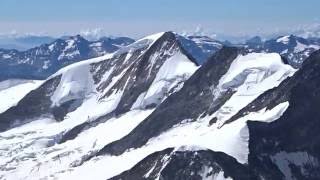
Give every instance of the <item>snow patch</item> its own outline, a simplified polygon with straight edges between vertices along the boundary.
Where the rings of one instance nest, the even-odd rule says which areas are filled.
[[[213,169],[212,167],[204,166],[203,168],[202,166],[202,171],[199,173],[198,173],[202,178],[202,180],[231,180],[233,179],[229,177],[225,178],[224,176],[224,172],[222,170],[217,173],[212,173]]]
[[[12,57],[11,55],[7,54],[3,54],[2,57],[4,59],[8,59]]]
[[[277,39],[276,42],[286,44],[288,44],[290,39],[288,38],[291,36],[284,36],[282,37]]]
[[[55,43],[54,43],[50,45],[49,44],[48,49],[51,51],[53,51],[55,47]]]
[[[41,68],[45,69],[49,69],[48,68],[50,64],[50,61],[44,61],[43,67]]]
[[[139,49],[146,48],[146,49],[150,48],[153,44],[157,40],[165,33],[163,32],[159,33],[158,33],[150,35],[138,40],[135,42],[129,45],[119,49],[119,50],[114,53],[115,56],[120,55],[126,53],[128,53],[130,51],[132,52]]]

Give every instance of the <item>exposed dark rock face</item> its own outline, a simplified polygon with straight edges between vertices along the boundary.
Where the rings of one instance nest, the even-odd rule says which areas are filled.
[[[283,102],[289,101],[292,91],[293,88],[299,84],[304,83],[302,82],[306,83],[310,81],[308,78],[314,76],[318,73],[317,70],[317,60],[316,60],[319,53],[319,51],[317,51],[311,55],[303,64],[303,69],[295,73],[292,77],[288,78],[282,82],[279,86],[269,90],[262,94],[255,100],[252,102],[247,106],[241,110],[234,116],[229,120],[225,123],[227,123],[231,122],[245,115],[250,112],[255,112],[264,108],[265,107],[267,107],[267,109],[271,109],[277,105]]]
[[[255,100],[228,121],[225,123],[229,123],[251,112],[255,112],[264,108],[271,109],[277,105],[284,102],[289,102],[289,107],[279,119],[271,123],[267,123],[251,121],[248,122],[249,132],[250,136],[249,141],[249,166],[266,179],[318,179],[320,176],[320,145],[319,147],[320,138],[319,131],[320,123],[319,119],[320,115],[317,108],[320,104],[320,97],[319,93],[320,83],[320,51],[316,51],[304,62],[302,68],[291,77],[282,82],[279,86],[268,91],[261,95]]]
[[[76,126],[62,134],[62,135],[57,142],[57,143],[61,144],[67,141],[75,139],[80,133],[85,131],[85,130],[89,129],[109,120],[110,118],[115,117],[115,114],[113,113],[109,113],[105,115],[100,117],[93,121],[89,122],[85,122]]]
[[[91,71],[94,75],[93,77],[94,81],[97,85],[97,91],[106,93],[101,97],[101,101],[117,91],[123,91],[121,99],[115,110],[110,113],[106,116],[104,116],[93,121],[78,125],[66,133],[62,138],[60,143],[61,143],[74,138],[85,129],[96,126],[98,124],[106,121],[110,118],[116,116],[120,116],[124,113],[128,112],[139,96],[141,94],[149,89],[163,64],[176,53],[181,53],[188,57],[189,60],[196,64],[196,62],[193,57],[188,54],[181,46],[174,33],[170,32],[166,32],[148,48],[146,47],[129,52],[124,53],[107,60],[92,64]],[[170,91],[168,90],[160,98],[158,101],[147,104],[142,108],[146,109],[158,106]],[[119,76],[122,75],[120,79],[111,87],[109,87],[108,91],[105,91],[115,77]],[[101,80],[104,74],[112,68],[113,70],[107,79]],[[182,79],[183,82],[186,79]]]
[[[65,39],[58,39],[49,44],[44,44],[40,46],[23,51],[0,49],[0,81],[8,79],[18,78],[27,79],[45,79],[61,68],[70,64],[83,60],[104,55],[104,54],[113,52],[119,49],[120,47],[125,46],[133,42],[134,40],[127,38],[117,38],[113,39],[109,38],[104,38],[100,40],[91,42],[78,35],[77,36],[69,37]]]
[[[32,91],[23,98],[17,105],[12,107],[3,113],[0,114],[0,131],[4,131],[10,128],[18,126],[24,124],[33,120],[41,116],[52,116],[51,99],[50,99],[54,92],[60,81],[61,76],[57,76],[57,77],[49,80],[42,85],[37,89]],[[55,114],[58,115],[59,113]]]
[[[143,55],[139,57],[136,61],[126,72],[125,77],[126,79],[121,80],[119,83],[123,82],[123,86],[127,82],[124,88],[124,93],[118,106],[117,105],[116,114],[120,114],[129,110],[140,94],[147,90],[150,86],[155,78],[160,68],[166,60],[172,56],[170,54],[181,51],[183,53],[192,61],[197,64],[193,57],[188,54],[184,49],[182,49],[180,44],[177,40],[174,34],[170,32],[166,32],[163,36],[158,39]],[[152,56],[159,52],[160,53],[153,66],[150,67]],[[123,87],[117,87],[118,90]]]
[[[141,161],[132,168],[131,169],[120,174],[112,178],[109,179],[112,180],[116,180],[120,179],[124,180],[128,179],[132,180],[139,179],[156,179],[161,172],[162,168],[164,168],[167,162],[170,158],[170,156],[174,149],[173,148],[169,148],[162,151],[156,152],[148,156]]]
[[[181,90],[171,95],[162,103],[156,109],[149,117],[140,124],[129,134],[120,140],[114,142],[104,147],[97,155],[101,155],[106,153],[115,154],[121,154],[126,150],[130,148],[136,148],[142,146],[151,138],[156,136],[177,124],[186,119],[192,119],[194,120],[202,114],[205,113],[209,114],[215,112],[218,108],[222,106],[224,102],[230,98],[233,92],[228,90],[217,97],[213,97],[212,88],[218,85],[220,79],[228,70],[233,61],[242,51],[237,48],[225,47],[217,53],[209,60],[188,79]]]
[[[147,90],[155,78],[160,68],[166,60],[168,60],[174,53],[179,52],[183,53],[195,63],[196,62],[181,46],[172,32],[167,32],[149,47],[147,46],[137,49],[131,52],[120,53],[110,59],[96,63],[91,64],[91,72],[93,75],[94,82],[97,86],[97,91],[105,93],[101,99],[107,97],[116,91],[124,91],[120,102],[113,114],[119,115],[130,110],[131,107],[141,93]],[[52,106],[52,103],[50,99],[60,82],[60,76],[48,81],[39,88],[27,95],[17,106],[10,109],[6,112],[0,115],[0,120],[7,123],[20,122],[13,124],[18,125],[24,124],[22,119],[34,119],[41,115],[53,115],[57,121],[62,121],[67,113],[72,111],[81,105],[83,99],[73,99],[58,106]],[[112,80],[122,74],[123,74],[119,80],[108,90],[106,90]],[[114,69],[107,79],[102,79],[103,75],[108,72],[112,68]],[[8,129],[8,124],[3,126],[3,130]],[[158,104],[153,104],[154,106]]]
[[[270,123],[252,122],[248,122],[250,133],[250,145],[249,164],[258,171],[263,172],[266,177],[272,174],[281,174],[283,179],[293,178],[294,179],[318,179],[320,176],[320,128],[320,114],[318,108],[320,105],[320,51],[317,51],[308,58],[303,65],[300,71],[287,81],[281,84],[279,88],[276,88],[268,92],[264,96],[272,94],[272,99],[283,96],[288,97],[283,101],[288,101],[290,105],[286,111],[277,121]],[[271,107],[276,102],[274,99],[270,104]],[[288,90],[283,91],[284,87]],[[285,171],[286,167],[289,171]]]
[[[240,180],[245,180],[249,179],[252,180],[259,179],[250,168],[237,162],[235,159],[221,152],[214,152],[209,150],[189,151],[175,151],[171,148],[158,152],[156,152],[148,156],[132,168],[129,170],[124,172],[119,175],[110,179],[115,180],[121,179],[123,180],[154,179],[158,178],[164,180],[201,180],[205,178],[209,179],[213,179],[218,176],[226,178],[230,178]]]
[[[283,81],[279,86],[268,91],[261,95],[231,119],[235,120],[245,115],[250,112],[255,112],[266,107],[270,109],[283,102],[289,101],[289,107],[279,119],[270,123],[248,121],[249,132],[250,136],[249,141],[249,160],[247,165],[240,164],[229,156],[222,153],[217,153],[209,151],[183,152],[173,152],[173,149],[167,149],[163,151],[154,153],[150,155],[135,166],[112,179],[154,179],[160,176],[160,179],[201,179],[204,177],[199,175],[203,166],[212,167],[210,173],[205,174],[208,176],[223,171],[225,177],[230,177],[234,179],[265,179],[269,180],[278,179],[318,179],[320,176],[320,137],[319,133],[320,129],[319,112],[317,108],[320,106],[320,98],[319,94],[320,84],[320,50],[310,56],[304,63],[302,67],[294,76]],[[113,143],[105,148],[103,153],[117,154],[114,148],[120,149],[119,145],[127,146],[125,138],[117,142]],[[162,117],[167,115],[166,111],[162,111]],[[140,134],[131,134],[131,138]],[[186,82],[184,88],[188,87]],[[146,132],[144,135],[149,136]]]
[[[63,161],[70,163],[70,168],[76,168],[95,156],[112,155],[123,155],[130,149],[143,147],[151,139],[187,121],[194,122],[200,118],[199,123],[205,122],[200,126],[211,130],[205,135],[211,135],[212,125],[218,122],[218,116],[206,119],[207,115],[211,115],[221,108],[237,90],[238,85],[244,82],[236,75],[236,80],[221,84],[222,77],[229,71],[232,64],[238,56],[248,53],[248,49],[241,49],[233,47],[224,47],[203,64],[190,78],[176,77],[164,80],[170,84],[170,88],[161,85],[161,94],[153,101],[139,104],[137,110],[143,112],[150,108],[156,108],[151,114],[133,129],[129,129],[108,142],[100,141],[103,137],[93,142],[93,146],[74,146],[64,151],[55,147],[73,144],[72,139],[81,142],[83,137],[78,135],[111,119],[115,120],[131,110],[139,97],[150,90],[160,70],[168,60],[176,54],[183,55],[184,60],[189,60],[197,66],[197,59],[192,57],[182,44],[177,35],[171,32],[166,32],[156,40],[145,44],[141,42],[116,53],[108,58],[97,62],[81,63],[77,70],[85,70],[89,77],[84,84],[79,83],[79,87],[90,87],[88,91],[76,91],[69,91],[69,85],[63,93],[67,96],[58,97],[54,104],[52,97],[61,90],[61,83],[79,82],[73,71],[63,71],[61,75],[54,76],[38,88],[30,92],[15,106],[0,114],[0,132],[4,131],[47,116],[58,121],[62,121],[68,113],[73,111],[80,107],[85,100],[92,97],[97,102],[108,101],[118,94],[115,107],[96,119],[89,119],[83,123],[76,122],[70,129],[59,129],[46,144],[45,150],[64,154]],[[289,107],[280,118],[270,123],[248,121],[249,141],[249,151],[248,163],[240,164],[235,158],[221,152],[214,152],[210,150],[197,150],[191,147],[181,148],[176,151],[173,147],[158,152],[150,151],[150,154],[133,167],[110,179],[190,179],[194,180],[219,178],[272,180],[277,179],[319,179],[320,175],[320,110],[320,54],[320,50],[313,53],[293,76],[283,81],[279,86],[265,92],[224,123],[232,123],[252,112],[257,112],[265,108],[271,109],[284,102],[289,102]],[[90,131],[90,137],[83,142],[90,143],[91,138],[96,138],[94,131]],[[255,38],[248,42],[259,46],[261,39]],[[290,36],[278,41],[283,44],[290,43]],[[68,154],[83,153],[72,156],[72,160],[68,162]],[[3,136],[2,139],[19,138],[14,136]],[[9,168],[16,168],[15,164],[10,162]],[[21,147],[13,150],[24,153]],[[111,157],[110,161],[116,161],[118,157]],[[71,76],[70,81],[66,77],[64,73]],[[37,132],[23,132],[26,136],[31,133]],[[246,71],[245,78],[252,71]],[[96,157],[97,162],[103,158]],[[3,169],[8,170],[5,163]],[[48,160],[45,165],[51,165]],[[185,123],[188,129],[190,124]],[[100,143],[97,148],[96,141]],[[182,84],[181,88],[175,87]],[[90,96],[85,93],[95,94]],[[33,135],[29,138],[33,141]],[[35,159],[40,157],[33,155]],[[49,160],[61,157],[57,156]],[[28,153],[25,157],[30,158]]]

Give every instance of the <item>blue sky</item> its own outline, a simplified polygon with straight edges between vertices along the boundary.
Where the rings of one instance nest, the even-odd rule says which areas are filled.
[[[197,28],[202,27],[203,31],[229,34],[266,33],[272,33],[278,31],[295,28],[319,22],[320,14],[319,10],[320,4],[320,0],[310,0],[306,1],[298,0],[1,0],[0,5],[0,33],[15,31],[19,33],[43,33],[57,35],[68,33],[76,33],[87,30],[99,28],[109,34],[118,35],[141,36],[141,35],[159,31],[172,30],[180,32],[186,31],[188,32],[193,31]]]

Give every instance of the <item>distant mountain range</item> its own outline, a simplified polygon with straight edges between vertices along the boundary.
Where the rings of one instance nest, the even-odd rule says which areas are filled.
[[[20,51],[13,49],[0,49],[0,80],[21,78],[30,79],[44,79],[63,67],[73,63],[95,57],[101,56],[108,53],[112,53],[122,47],[134,42],[134,40],[126,37],[112,38],[102,38],[99,40],[91,42],[78,35],[77,36],[73,36],[55,40],[50,43],[41,45],[24,51]]]
[[[183,47],[197,60],[199,64],[202,64],[210,57],[224,46],[236,47],[243,48],[249,52],[256,52],[277,53],[281,55],[287,62],[289,64],[295,68],[300,68],[304,60],[310,56],[310,54],[319,49],[320,49],[320,38],[305,38],[292,35],[285,36],[280,36],[274,39],[263,40],[258,36],[249,39],[244,43],[236,44],[226,41],[223,42],[215,40],[206,36],[178,36],[181,42]]]
[[[14,49],[22,51],[25,50],[36,47],[36,46],[40,46],[40,45],[53,42],[56,38],[50,36],[30,35],[23,35],[19,36],[15,35],[0,35],[0,48],[5,49]]]
[[[207,36],[183,36],[177,35],[177,37],[183,47],[184,48],[196,59],[199,64],[203,64],[207,59],[220,49],[221,49],[224,44],[221,42],[213,39]]]
[[[296,68],[302,67],[301,66],[302,62],[313,52],[319,49],[320,49],[320,38],[308,38],[308,39],[292,35],[287,35],[289,36],[281,36],[277,38],[264,41],[262,41],[260,37],[252,37],[254,38],[248,40],[245,44],[241,45],[246,48],[251,52],[271,52],[278,53],[282,56],[287,59],[289,64]]]
[[[89,41],[79,35],[75,36],[65,37],[56,40],[50,43],[38,46],[25,51],[20,51],[13,49],[0,49],[0,80],[13,79],[18,79],[22,78],[27,79],[45,79],[61,68],[70,64],[95,57],[103,56],[108,53],[112,53],[116,51],[120,48],[128,45],[134,42],[134,40],[126,37],[118,37],[112,38],[104,37],[96,41]],[[196,59],[197,63],[202,64],[214,53],[221,48],[223,44],[220,42],[204,36],[191,36],[185,37],[175,34],[188,53]]]
[[[101,56],[108,53],[112,53],[116,51],[120,48],[128,45],[134,42],[133,38],[119,37],[111,38],[105,37],[95,41],[89,41],[79,35],[75,36],[69,36],[54,40],[49,37],[45,37],[29,36],[16,41],[37,44],[43,42],[50,42],[24,51],[20,51],[13,49],[0,49],[0,80],[23,78],[28,79],[44,79],[63,67],[76,62],[92,58]],[[206,36],[183,36],[176,34],[177,38],[183,47],[189,54],[194,57],[199,65],[203,64],[207,59],[224,46],[233,46],[245,48],[248,52],[272,52],[279,53],[291,65],[295,68],[299,68],[304,60],[313,52],[320,48],[320,38],[310,38],[306,39],[292,35],[286,36],[281,36],[277,38],[263,41],[260,37],[254,37],[241,44],[233,44],[229,42],[223,42],[215,40]]]

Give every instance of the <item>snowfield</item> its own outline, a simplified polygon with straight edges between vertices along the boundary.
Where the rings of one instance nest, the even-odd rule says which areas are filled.
[[[213,93],[218,95],[222,92],[231,89],[236,90],[232,97],[217,111],[215,115],[218,120],[219,126],[223,125],[224,122],[229,119],[234,115],[240,110],[246,106],[264,92],[268,90],[278,86],[282,81],[291,76],[297,71],[290,66],[283,63],[279,54],[273,53],[268,54],[262,53],[252,53],[244,56],[241,55],[234,60],[231,66],[226,74],[220,79],[218,87],[214,89]]]
[[[217,151],[221,151],[236,158],[239,163],[247,163],[248,155],[248,140],[249,136],[246,122],[250,120],[267,122],[271,122],[279,118],[290,105],[286,102],[278,105],[270,110],[262,109],[261,111],[248,114],[244,117],[222,127],[223,123],[256,98],[261,94],[267,90],[277,86],[286,78],[292,75],[295,71],[291,66],[283,64],[280,56],[276,54],[253,53],[245,56],[241,55],[235,59],[227,73],[221,78],[218,86],[213,93],[219,93],[225,89],[231,87],[238,90],[217,112],[210,116],[200,118],[196,121],[191,123],[186,118],[182,123],[163,133],[160,136],[150,139],[146,145],[137,149],[131,149],[119,156],[111,156],[97,157],[72,171],[71,176],[63,174],[61,178],[67,179],[68,177],[85,179],[91,177],[101,179],[109,178],[131,168],[145,157],[154,152],[163,150],[170,147],[191,146]],[[216,124],[209,126],[209,121],[216,116],[219,118]],[[94,174],[87,174],[88,169]],[[105,167],[108,167],[106,171]]]
[[[205,118],[193,123],[186,123],[177,126],[157,137],[152,139],[143,147],[136,149],[131,149],[119,156],[112,156],[106,155],[102,157],[97,157],[72,170],[68,173],[57,176],[61,179],[89,179],[87,178],[105,179],[110,178],[122,172],[131,168],[145,157],[154,152],[160,151],[170,147],[178,147],[182,146],[185,147],[192,146],[191,148],[196,150],[203,149],[210,149],[216,151],[222,151],[236,158],[241,163],[247,163],[248,149],[248,138],[249,136],[246,124],[247,120],[265,121],[270,122],[279,118],[288,106],[288,103],[283,103],[269,111],[263,110],[261,112],[249,114],[233,123],[227,125],[220,129],[215,126],[208,126],[210,118]]]
[[[99,123],[95,126],[90,127],[82,132],[74,139],[62,143],[58,143],[62,136],[71,129],[79,125],[93,122],[99,118],[113,111],[119,104],[124,90],[115,91],[107,96],[104,95],[124,76],[127,69],[124,69],[122,73],[112,78],[112,80],[103,91],[98,91],[97,88],[100,84],[94,82],[93,78],[95,71],[91,71],[92,65],[105,61],[110,61],[111,58],[116,58],[122,54],[127,53],[126,61],[130,58],[132,52],[138,49],[147,48],[145,51],[159,38],[164,34],[160,33],[144,38],[112,54],[108,54],[100,57],[73,64],[62,69],[48,78],[51,79],[61,75],[61,79],[51,98],[52,106],[58,106],[71,100],[81,100],[82,104],[73,111],[68,113],[62,122],[57,122],[50,117],[42,117],[22,126],[0,133],[0,177],[4,177],[7,179],[28,179],[55,178],[74,170],[73,166],[77,166],[84,159],[88,156],[95,153],[107,144],[119,139],[126,135],[150,114],[154,109],[145,109],[144,106],[157,101],[161,102],[168,96],[168,92],[182,83],[196,71],[198,67],[185,56],[179,52],[175,52],[161,67],[149,89],[138,98],[130,111],[126,113]],[[24,95],[41,85],[42,82],[33,82],[19,85],[2,90],[0,96],[7,96],[10,92],[11,97],[21,90],[23,90]],[[115,71],[117,67],[112,67],[105,72],[101,82],[105,81]],[[3,109],[8,108],[18,102],[22,97],[15,97],[14,101]],[[154,60],[159,57],[153,56]],[[7,100],[11,99],[8,95]]]
[[[128,149],[123,153],[117,156],[110,155],[94,156],[97,152],[110,143],[120,139],[127,135],[150,115],[158,106],[146,108],[151,104],[160,104],[171,94],[180,90],[186,80],[199,69],[186,55],[179,51],[164,54],[169,56],[160,67],[150,85],[137,97],[129,110],[121,114],[111,115],[119,105],[125,93],[126,85],[136,81],[131,79],[125,79],[127,73],[133,65],[129,61],[137,49],[145,48],[144,53],[165,33],[159,33],[144,38],[111,54],[73,64],[60,70],[48,79],[54,78],[61,75],[61,79],[53,94],[50,98],[53,106],[59,106],[71,100],[76,100],[81,102],[75,110],[68,112],[63,121],[57,122],[51,117],[40,117],[30,123],[0,133],[0,179],[105,179],[110,178],[131,168],[140,161],[152,153],[173,147],[178,151],[192,151],[202,149],[207,149],[223,152],[233,157],[240,163],[247,164],[249,151],[248,145],[249,135],[247,124],[247,120],[256,121],[271,122],[277,120],[289,106],[288,102],[281,103],[269,110],[265,108],[257,112],[252,112],[230,123],[224,123],[264,92],[279,85],[285,79],[293,75],[297,71],[290,66],[283,63],[279,54],[255,53],[240,55],[233,61],[228,71],[220,80],[218,85],[211,88],[214,97],[218,97],[226,91],[231,89],[235,92],[223,106],[211,115],[204,116],[200,114],[196,120],[184,119],[178,124],[156,137],[151,138],[145,145],[135,149]],[[30,91],[42,85],[43,81],[31,81],[12,86],[0,85],[0,98],[4,103],[0,103],[0,113],[15,105]],[[95,82],[95,73],[105,67],[101,65],[96,69],[92,70],[93,65],[109,61],[122,55],[126,53],[122,66],[129,63],[128,67],[123,67],[122,72],[116,72],[121,69],[112,64],[110,68],[103,73],[99,82]],[[87,126],[73,138],[64,142],[60,143],[61,138],[72,129],[83,124]],[[147,69],[151,69],[160,55],[155,53],[149,59]],[[218,174],[213,174],[211,178],[218,179],[225,179],[222,171]],[[217,122],[210,125],[210,119],[217,117]],[[101,90],[97,88],[106,83],[105,88]],[[111,92],[119,84],[124,86]],[[286,43],[288,39],[284,38],[280,41]],[[279,157],[275,155],[274,160],[278,161]],[[203,174],[207,174],[205,169]]]
[[[0,106],[0,113],[4,112],[5,111],[11,107],[16,105],[26,94],[35,89],[41,85],[43,81],[31,80],[8,80],[0,82],[0,97],[1,101]]]

